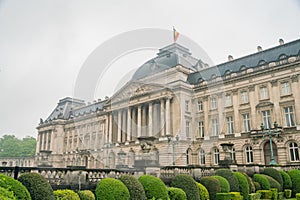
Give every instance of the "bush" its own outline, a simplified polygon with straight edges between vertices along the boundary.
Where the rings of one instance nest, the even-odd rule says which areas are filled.
[[[259,183],[254,181],[253,183],[255,187],[255,191],[260,190],[261,190],[261,187]]]
[[[53,190],[51,186],[48,182],[41,174],[35,173],[25,173],[27,174],[22,174],[18,179],[28,190],[32,198],[32,200],[54,200],[55,198],[53,194]]]
[[[280,184],[281,188],[283,184],[283,180],[280,172],[277,170],[273,168],[265,168],[263,172],[263,174],[267,175],[271,177],[277,181]],[[280,190],[277,191],[282,191],[282,187]]]
[[[210,200],[212,200],[216,199],[216,194],[221,192],[221,187],[220,183],[216,178],[210,177],[203,177],[200,179],[200,183],[204,185],[208,191],[209,193]]]
[[[249,190],[249,185],[247,179],[242,173],[238,172],[234,172],[233,171],[234,177],[235,175],[238,180],[239,188],[240,192],[244,199],[244,200],[248,200]]]
[[[291,198],[292,194],[292,190],[288,189],[285,189],[284,192],[284,196],[287,198]]]
[[[229,183],[230,187],[230,191],[235,192],[239,192],[238,180],[237,179],[233,174],[231,170],[227,169],[220,169],[216,170],[215,176],[216,175],[218,175],[224,177]]]
[[[89,190],[84,190],[82,191],[78,191],[78,194],[80,198],[80,200],[95,200],[95,196],[94,193]]]
[[[130,199],[133,200],[145,200],[147,199],[146,196],[143,186],[136,178],[131,175],[124,175],[120,176],[119,180],[123,182],[128,189],[130,194]]]
[[[209,193],[205,186],[204,186],[200,183],[196,182],[196,184],[198,187],[199,188],[200,200],[209,200]]]
[[[296,193],[296,194],[295,197],[296,195],[296,200],[300,200],[300,193]]]
[[[1,174],[0,175],[0,187],[7,189],[8,191],[12,191],[16,199],[27,200],[31,200],[31,197],[29,192],[25,186],[20,182],[16,180],[11,177]]]
[[[169,187],[168,189],[168,193],[170,200],[187,200],[187,198],[186,194],[182,189],[173,187]]]
[[[170,185],[173,187],[180,188],[186,193],[187,197],[188,200],[199,200],[200,196],[199,193],[199,189],[194,180],[192,177],[184,174],[179,174],[181,175],[176,175],[172,180]]]
[[[271,199],[272,198],[272,194],[271,190],[259,190],[256,192],[261,194],[261,199]]]
[[[285,171],[281,170],[279,170],[280,173],[282,177],[283,181],[283,190],[286,189],[292,189],[292,182],[290,176]]]
[[[97,184],[95,192],[97,200],[112,200],[110,199],[119,200],[129,200],[130,198],[129,192],[126,186],[119,180],[117,180],[113,178],[104,178]]]
[[[16,200],[16,197],[15,197],[13,192],[8,190],[8,189],[1,187],[0,188],[0,199],[3,200]]]
[[[212,176],[212,177],[217,179],[220,183],[221,189],[221,193],[229,193],[230,189],[230,186],[227,180],[228,179],[223,178],[225,177],[219,176],[215,175],[217,176]]]
[[[255,193],[256,189],[253,181],[252,180],[246,173],[240,172],[240,173],[246,177],[249,187],[249,193]]]
[[[243,200],[243,198],[240,193],[241,192],[230,192],[231,196],[231,200]]]
[[[259,183],[262,190],[269,190],[270,188],[270,184],[268,180],[264,175],[260,174],[254,174],[253,179],[254,177],[254,181]]]
[[[80,200],[79,195],[75,192],[73,190],[65,189],[63,190],[57,190],[53,192],[54,195],[56,200]]]
[[[292,169],[294,170],[289,170],[288,173],[291,179],[292,183],[292,196],[294,196],[297,194],[295,193],[300,193],[300,171],[296,169]]]
[[[276,188],[271,188],[270,190],[272,193],[272,198],[273,200],[277,200],[278,198],[278,189]]]
[[[217,193],[216,196],[216,200],[231,200],[231,194],[229,193]]]
[[[252,193],[250,194],[249,195],[249,200],[259,200],[261,196],[261,194],[259,193]]]
[[[284,200],[285,199],[284,196],[284,192],[278,192],[278,200]]]
[[[282,188],[280,184],[274,179],[271,177],[267,175],[262,174],[266,179],[267,177],[267,181],[268,180],[270,184],[270,188],[277,188],[277,189],[279,192],[281,188]]]
[[[166,187],[162,181],[158,178],[155,177],[151,175],[141,175],[138,180],[142,185],[144,189],[146,196],[148,199],[152,199],[154,197],[157,199],[161,198],[163,200],[167,200],[168,198],[168,192]]]

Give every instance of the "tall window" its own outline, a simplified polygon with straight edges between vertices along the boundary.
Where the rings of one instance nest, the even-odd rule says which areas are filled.
[[[190,137],[190,122],[188,121],[186,121],[186,137]]]
[[[250,115],[251,114],[247,113],[242,115],[243,119],[243,127],[245,132],[249,132],[251,128],[250,127]]]
[[[187,99],[185,102],[185,110],[188,111],[189,111],[189,101]]]
[[[241,94],[241,103],[248,103],[248,92],[246,91],[242,91]]]
[[[231,106],[232,104],[231,97],[232,96],[228,94],[228,95],[225,96],[225,106]]]
[[[203,121],[199,121],[198,124],[198,133],[200,138],[203,138],[204,136],[204,122]]]
[[[294,114],[293,107],[291,106],[287,107],[285,107],[284,110],[286,122],[286,126],[289,127],[295,126]]]
[[[216,147],[214,150],[214,164],[217,165],[219,164],[220,157],[219,156],[219,151]]]
[[[200,165],[204,165],[205,163],[205,152],[202,148],[199,153],[199,163]]]
[[[214,136],[218,136],[218,120],[216,119],[212,119],[212,135]]]
[[[252,147],[250,146],[246,146],[245,152],[246,154],[246,163],[253,163],[253,154]]]
[[[290,160],[291,161],[299,161],[299,152],[297,143],[293,142],[289,144]]]
[[[203,102],[199,100],[197,104],[198,111],[203,111]]]
[[[234,133],[233,117],[231,116],[227,117],[226,116],[227,126],[227,132],[230,134]]]
[[[268,89],[266,86],[264,86],[260,88],[260,99],[268,99],[269,98]]]
[[[212,97],[211,100],[211,109],[216,109],[217,107],[217,99],[214,97]]]
[[[287,95],[291,94],[291,90],[289,82],[284,82],[282,83],[281,84],[281,95]]]
[[[271,121],[270,110],[265,110],[267,111],[262,111],[262,117],[264,128],[267,129],[271,128]]]
[[[233,149],[230,151],[230,156],[232,161],[235,161],[236,159],[235,148],[231,148]]]

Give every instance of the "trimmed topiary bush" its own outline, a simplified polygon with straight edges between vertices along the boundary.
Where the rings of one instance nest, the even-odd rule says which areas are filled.
[[[203,177],[200,179],[200,183],[204,185],[208,191],[209,192],[209,196],[210,200],[215,200],[216,198],[216,194],[221,192],[221,187],[220,183],[216,178],[210,177]]]
[[[264,175],[260,174],[254,174],[253,178],[255,182],[258,182],[259,183],[262,190],[269,190],[270,188],[270,184],[268,180]]]
[[[8,189],[1,187],[0,188],[0,199],[3,200],[16,200],[16,197],[15,197],[13,192],[8,190]]]
[[[276,188],[272,188],[270,189],[272,193],[272,198],[273,200],[277,200],[278,198],[278,189]]]
[[[168,187],[170,188],[166,188],[168,189],[168,193],[170,200],[187,200],[187,198],[186,194],[182,189],[173,187]]]
[[[188,200],[199,200],[199,189],[194,180],[192,177],[184,174],[179,174],[181,175],[176,175],[172,180],[170,186],[171,184],[171,187],[181,188],[186,194]]]
[[[296,196],[296,200],[300,200],[300,193],[296,193],[295,198]]]
[[[66,189],[62,190],[57,190],[53,192],[54,195],[56,200],[80,200],[80,198],[78,194],[72,190]]]
[[[153,197],[157,199],[168,200],[168,193],[167,189],[165,185],[160,179],[155,177],[151,175],[141,175],[138,180],[142,185],[144,189],[146,196],[148,199],[152,199]]]
[[[261,199],[271,199],[272,198],[272,194],[271,190],[259,190],[256,192],[261,194]]]
[[[216,200],[231,200],[231,194],[229,193],[217,193],[216,196]]]
[[[292,182],[290,177],[289,174],[282,170],[279,170],[280,175],[281,174],[283,181],[283,190],[286,189],[292,189]]]
[[[255,191],[260,190],[261,190],[261,187],[259,183],[254,181],[253,182],[253,183],[255,187]]]
[[[280,172],[277,170],[273,168],[265,168],[263,172],[263,174],[267,175],[271,177],[277,181],[280,185],[281,187],[283,184],[283,180]],[[279,190],[277,191],[282,191],[282,188]]]
[[[216,176],[212,176],[212,177],[217,179],[220,183],[221,189],[221,193],[229,193],[230,189],[230,186],[227,180],[228,179],[223,178],[225,177],[214,175]]]
[[[209,200],[209,193],[205,186],[204,186],[200,183],[196,182],[196,184],[198,187],[199,188],[200,200]]]
[[[231,170],[227,169],[217,169],[215,175],[216,175],[224,177],[229,183],[230,187],[230,191],[235,192],[239,192],[238,180],[237,179],[233,174]]]
[[[20,182],[16,180],[11,177],[1,174],[0,175],[0,187],[4,188],[9,191],[12,191],[16,199],[25,200],[31,200],[31,197],[29,192],[25,186]]]
[[[243,196],[241,196],[240,192],[230,192],[231,196],[231,200],[243,200]]]
[[[270,188],[277,188],[277,189],[279,192],[281,188],[282,188],[280,184],[274,179],[271,177],[267,175],[261,174],[265,177],[266,177],[270,184]]]
[[[128,189],[130,194],[130,200],[145,200],[147,199],[146,196],[143,186],[136,178],[131,175],[123,175],[119,177],[119,180],[123,182]]]
[[[249,185],[247,179],[242,173],[238,172],[233,172],[234,176],[236,176],[237,180],[238,178],[239,188],[240,192],[244,199],[244,200],[248,200],[249,190]]]
[[[95,196],[93,192],[89,190],[82,190],[84,191],[79,191],[77,192],[79,196],[80,200],[95,200]]]
[[[261,194],[259,193],[251,193],[250,195],[249,193],[249,198],[247,199],[252,200],[259,200],[261,196]]]
[[[284,196],[287,198],[291,198],[292,194],[292,190],[288,189],[285,189],[284,192]]]
[[[300,193],[300,170],[294,169],[290,170],[289,169],[288,173],[291,179],[292,183],[292,196],[294,196],[297,194],[295,193]]]
[[[276,199],[280,200],[284,200],[285,199],[284,196],[284,192],[278,192],[278,198]]]
[[[126,186],[119,180],[117,180],[113,178],[104,178],[97,184],[95,192],[96,198],[98,200],[110,200],[114,199],[115,200],[129,200],[130,198],[129,192]]]
[[[256,189],[253,181],[252,180],[246,173],[240,172],[240,173],[246,177],[249,187],[249,193],[255,193]]]

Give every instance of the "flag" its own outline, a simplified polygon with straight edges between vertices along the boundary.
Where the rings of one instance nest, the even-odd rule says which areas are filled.
[[[179,36],[179,31],[178,33],[174,27],[173,28],[173,39],[175,43],[176,41],[177,40]]]

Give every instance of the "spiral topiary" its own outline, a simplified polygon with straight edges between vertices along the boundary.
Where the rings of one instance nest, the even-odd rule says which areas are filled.
[[[284,186],[283,185],[283,180],[280,172],[277,170],[273,168],[265,168],[263,172],[263,174],[267,175],[271,177],[277,181],[280,185],[280,186]],[[279,189],[281,190],[279,190],[277,191],[282,191],[282,187]]]
[[[147,199],[146,196],[143,186],[136,178],[131,175],[123,175],[119,177],[119,180],[123,182],[128,189],[130,194],[130,200],[145,200]]]
[[[169,187],[168,189],[167,187],[168,191],[169,199],[172,200],[187,200],[187,198],[186,194],[182,189],[173,187]]]
[[[138,180],[142,185],[144,189],[146,196],[148,199],[152,199],[153,197],[157,199],[168,200],[168,192],[166,187],[164,183],[158,178],[151,175],[143,175],[139,177]]]
[[[126,186],[119,180],[112,178],[104,178],[97,184],[95,192],[97,200],[113,200],[111,199],[118,200],[128,200],[130,199],[130,195],[128,190]]]
[[[16,180],[11,177],[1,174],[0,175],[0,187],[7,189],[9,191],[13,192],[13,193],[17,200],[18,199],[27,200],[31,200],[31,197],[29,192],[25,186],[20,182]]]
[[[54,195],[56,200],[81,200],[78,194],[72,190],[66,189],[62,190],[57,190],[53,192]]]
[[[199,200],[199,189],[194,180],[191,176],[183,174],[179,174],[181,175],[176,175],[172,180],[170,186],[171,184],[171,187],[181,188],[186,194],[188,200]]]
[[[53,190],[51,186],[47,180],[40,174],[36,173],[25,173],[27,174],[22,174],[18,179],[28,190],[32,198],[32,200],[54,200],[55,198],[53,194]]]
[[[294,196],[297,194],[295,193],[300,193],[300,170],[294,169],[290,170],[289,169],[288,173],[291,179],[292,183],[292,196]]]
[[[286,189],[291,189],[292,187],[292,182],[290,177],[289,174],[282,170],[279,170],[280,175],[281,174],[283,181],[283,190]]]
[[[209,200],[209,193],[205,186],[204,186],[200,183],[196,182],[197,187],[198,185],[199,190],[200,200]]]
[[[210,200],[215,200],[216,198],[216,194],[221,192],[221,187],[220,183],[216,178],[212,177],[203,177],[200,179],[200,183],[205,186],[209,193]]]
[[[243,197],[243,199],[247,200],[248,199],[249,191],[249,185],[247,179],[242,173],[238,172],[233,172],[234,176],[236,176],[238,180],[239,185],[239,189],[241,194]]]
[[[214,175],[216,176],[212,176],[212,177],[217,179],[220,183],[221,189],[221,193],[228,193],[230,190],[230,186],[227,180],[228,179],[223,178],[225,177]]]
[[[253,179],[254,181],[259,183],[261,190],[269,190],[270,188],[270,184],[267,178],[264,176],[260,174],[254,174]]]
[[[83,191],[79,191],[77,192],[80,198],[80,200],[95,200],[95,196],[93,192],[89,190],[81,190]]]
[[[230,191],[235,192],[239,192],[239,187],[237,178],[233,175],[232,171],[228,169],[220,169],[216,170],[216,171],[215,175],[218,175],[224,177],[229,183],[230,187]]]

